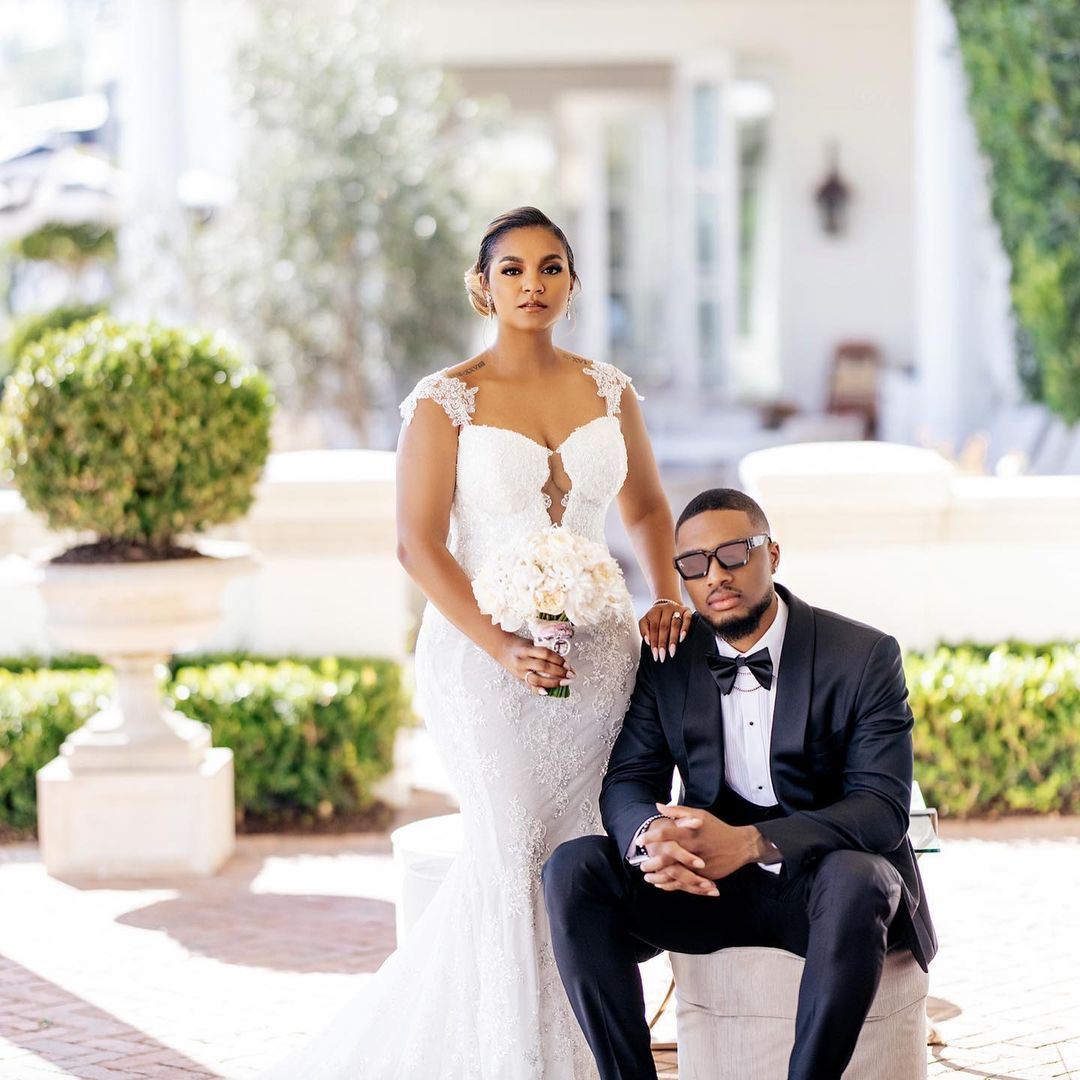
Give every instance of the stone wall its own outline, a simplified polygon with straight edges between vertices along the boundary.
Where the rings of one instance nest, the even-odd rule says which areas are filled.
[[[1080,636],[1080,476],[965,477],[934,451],[882,443],[826,443],[772,448],[748,455],[739,466],[742,484],[763,506],[782,549],[779,579],[808,601],[875,625],[895,635],[906,648],[928,647],[940,641],[1023,639],[1035,642]]]

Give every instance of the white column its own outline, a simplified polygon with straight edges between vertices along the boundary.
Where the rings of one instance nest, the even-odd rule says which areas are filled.
[[[987,424],[998,406],[1017,397],[1007,272],[989,205],[984,169],[967,105],[967,90],[954,21],[943,0],[919,0],[916,44],[916,218],[917,386],[905,435],[956,445],[974,430]]]
[[[181,290],[162,252],[163,239],[177,227],[177,183],[184,161],[182,50],[182,0],[124,0],[120,22],[123,29],[123,61],[118,94],[120,165],[126,176],[126,219],[119,243],[122,278],[139,284],[139,288],[127,290],[124,316],[173,316]]]
[[[121,22],[124,29],[124,65],[119,89],[120,135],[119,143],[120,163],[129,176],[135,198],[141,203],[170,208],[176,202],[176,183],[183,163],[183,134],[181,60],[181,0],[125,0]]]

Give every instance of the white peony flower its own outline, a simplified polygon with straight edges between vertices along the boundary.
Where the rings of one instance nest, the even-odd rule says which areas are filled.
[[[586,626],[595,624],[620,602],[624,589],[622,572],[604,546],[556,525],[530,535],[492,557],[473,581],[473,591],[482,612],[491,616],[493,622],[512,632],[539,615],[564,615],[575,625]]]

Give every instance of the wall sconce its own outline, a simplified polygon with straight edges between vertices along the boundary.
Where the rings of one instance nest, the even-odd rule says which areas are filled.
[[[847,222],[847,209],[851,199],[851,189],[841,176],[839,171],[837,146],[833,144],[829,150],[830,161],[828,174],[815,193],[815,200],[821,215],[821,222],[823,230],[827,235],[838,236],[846,230]]]

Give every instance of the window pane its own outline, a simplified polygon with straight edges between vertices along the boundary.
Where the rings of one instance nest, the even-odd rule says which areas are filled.
[[[714,368],[720,356],[720,315],[718,303],[710,298],[700,301],[698,309],[699,343],[700,354],[707,363],[707,367]]]
[[[700,169],[714,169],[719,163],[720,109],[720,91],[715,85],[700,84],[694,87],[693,98],[693,126],[694,158],[696,166]]]
[[[699,272],[712,273],[719,269],[720,261],[720,232],[719,227],[720,207],[718,195],[710,193],[702,193],[697,196],[695,230],[697,239],[696,252]]]

